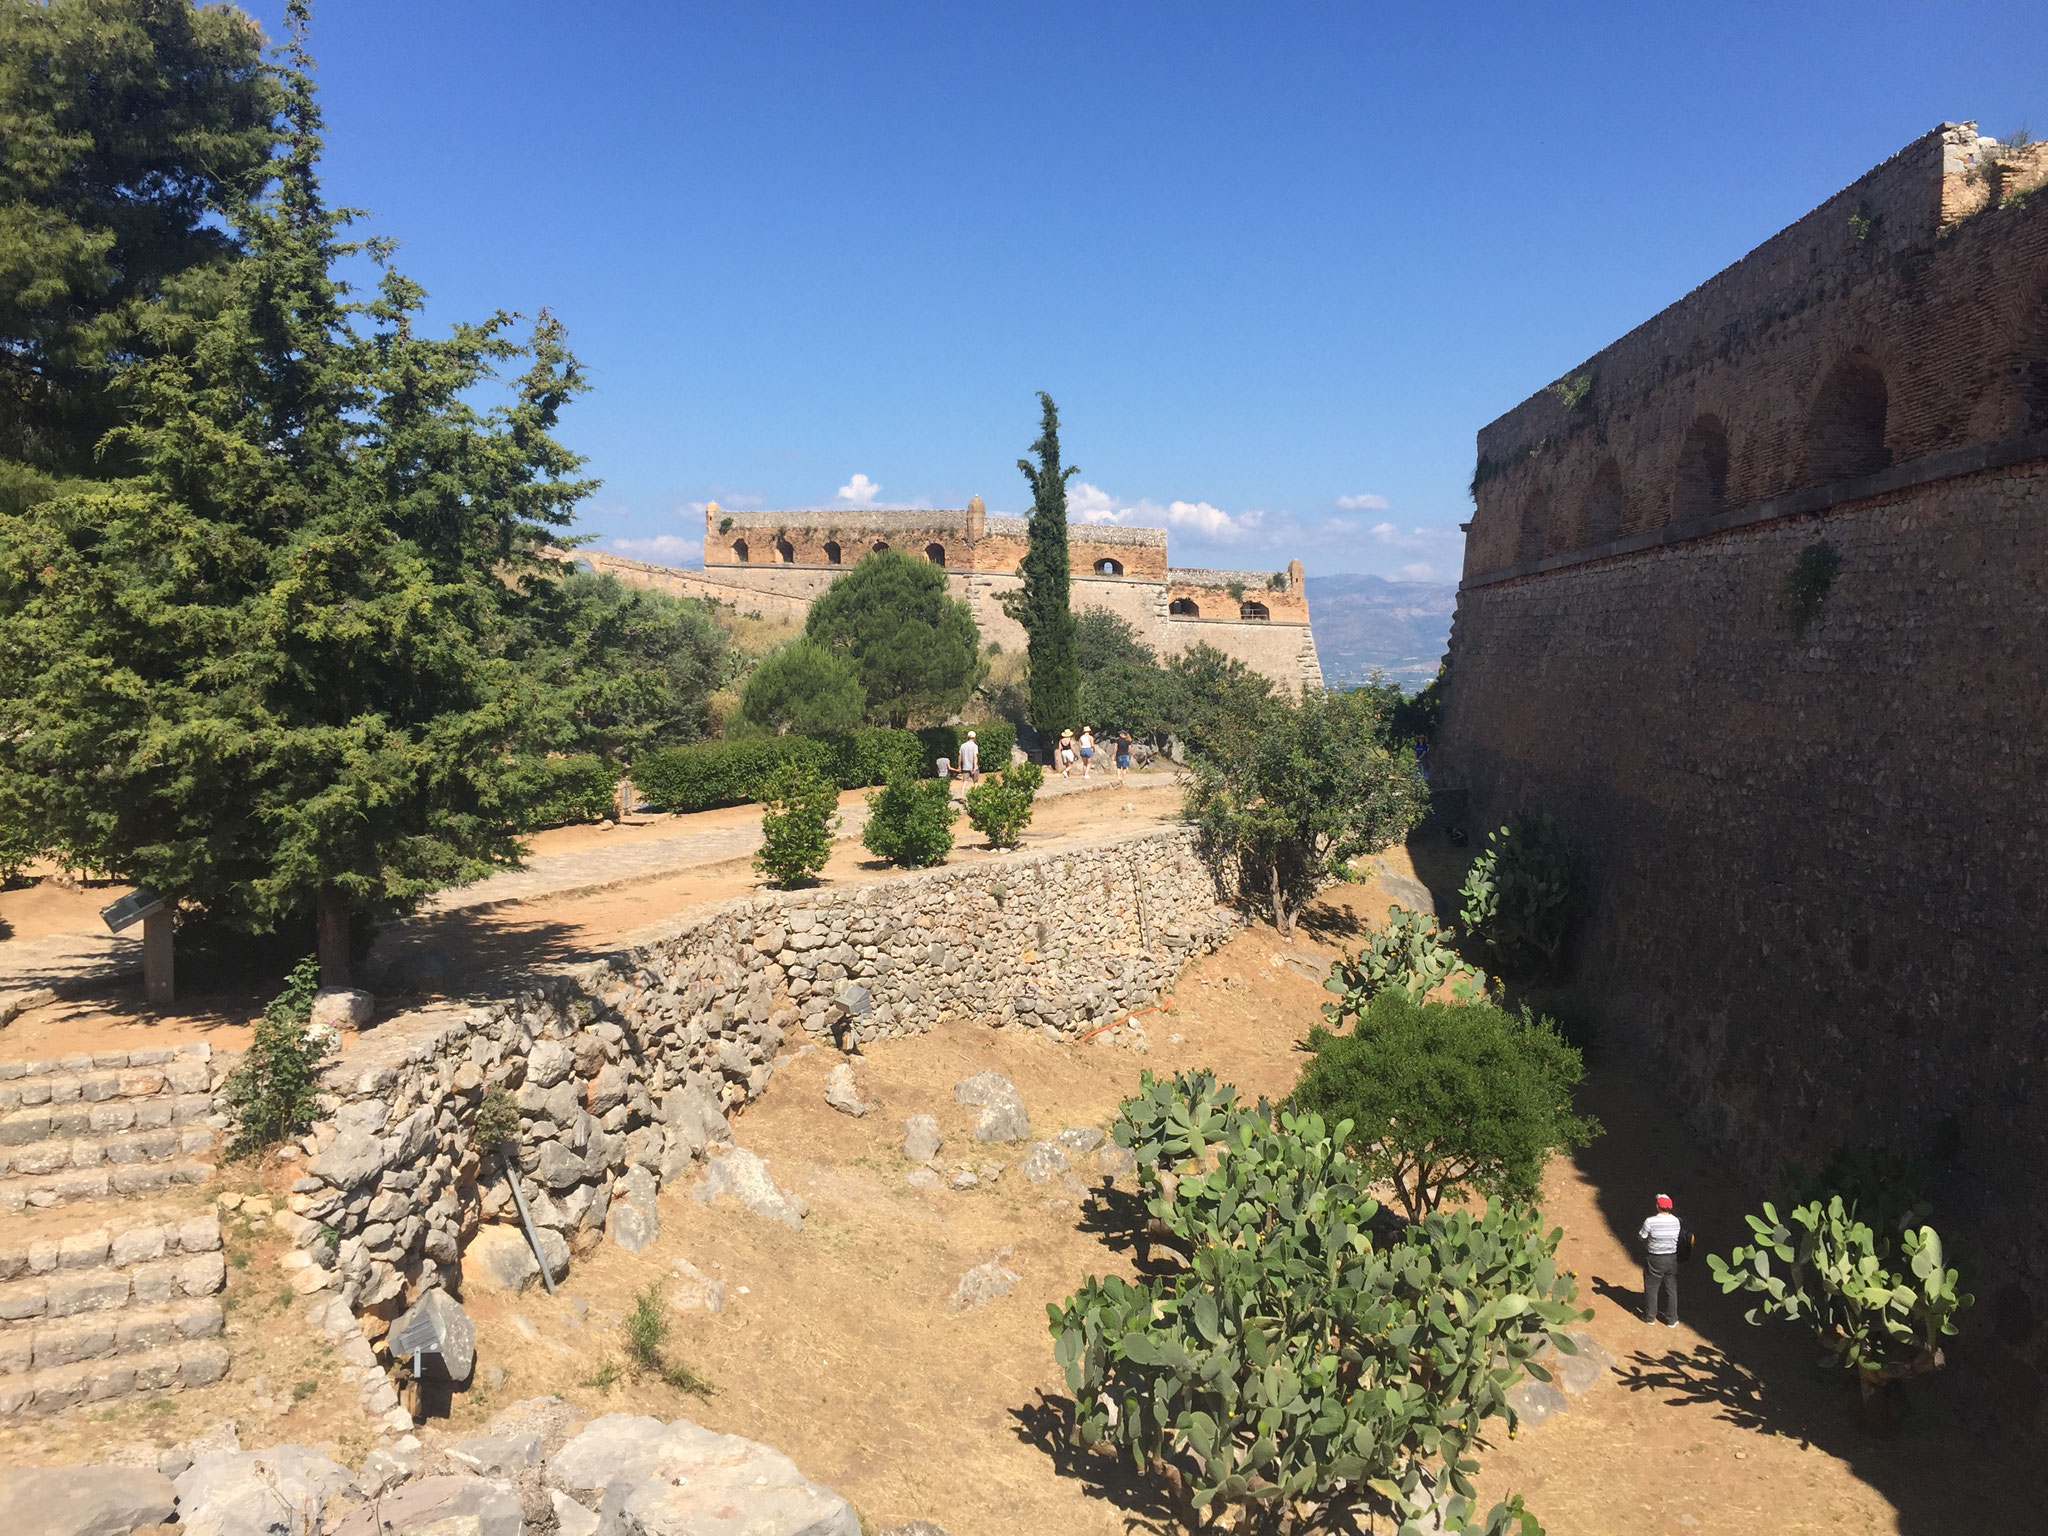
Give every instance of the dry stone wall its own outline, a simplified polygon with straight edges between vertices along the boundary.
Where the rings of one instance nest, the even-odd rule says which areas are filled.
[[[303,1291],[331,1289],[354,1311],[388,1319],[427,1286],[458,1286],[465,1249],[486,1219],[517,1220],[498,1152],[477,1145],[475,1118],[487,1095],[500,1088],[517,1102],[519,1183],[553,1271],[606,1231],[631,1248],[653,1238],[655,1190],[687,1173],[709,1147],[732,1140],[729,1116],[767,1090],[779,1052],[808,1040],[875,1040],[923,1033],[947,1018],[970,1018],[1072,1038],[1158,996],[1190,958],[1215,947],[1236,928],[1184,826],[1067,850],[915,874],[851,890],[760,895],[681,922],[653,943],[536,982],[492,1005],[394,1020],[353,1046],[327,1073],[322,1120],[307,1139],[307,1173],[295,1183],[287,1226],[314,1261],[294,1283]],[[492,1262],[522,1260],[517,1245],[491,1244]]]

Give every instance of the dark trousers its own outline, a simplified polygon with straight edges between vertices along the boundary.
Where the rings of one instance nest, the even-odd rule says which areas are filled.
[[[1658,1320],[1660,1296],[1668,1296],[1668,1311],[1664,1320],[1676,1324],[1678,1317],[1677,1255],[1673,1254],[1647,1254],[1643,1265],[1644,1320],[1651,1323]]]

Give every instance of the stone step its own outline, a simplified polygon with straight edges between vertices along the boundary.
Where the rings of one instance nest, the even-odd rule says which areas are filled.
[[[9,1173],[0,1179],[0,1211],[14,1211],[86,1200],[106,1200],[128,1195],[153,1193],[177,1184],[199,1184],[211,1179],[215,1171],[212,1164],[183,1160],[67,1169],[39,1175]],[[203,1133],[210,1143],[212,1132]]]
[[[185,1154],[210,1150],[216,1137],[211,1127],[189,1123],[148,1130],[98,1136],[86,1135],[60,1139],[55,1138],[0,1150],[0,1177],[36,1177],[69,1169],[75,1170],[166,1161]]]
[[[97,1101],[77,1100],[23,1107],[0,1115],[0,1159],[10,1158],[23,1150],[48,1141],[89,1136],[105,1136],[203,1123],[215,1113],[212,1096],[204,1092],[176,1093],[167,1091],[145,1096],[120,1096]]]
[[[0,1377],[0,1419],[52,1413],[83,1404],[103,1402],[145,1392],[162,1392],[209,1385],[224,1378],[232,1361],[228,1348],[217,1339],[198,1339],[106,1359],[92,1359]]]
[[[124,1269],[102,1266],[32,1276],[0,1284],[0,1341],[49,1321],[96,1313],[111,1313],[133,1306],[164,1306],[178,1300],[213,1296],[223,1288],[226,1268],[220,1251],[165,1256]]]
[[[185,1341],[220,1337],[224,1327],[224,1310],[217,1296],[210,1295],[156,1307],[130,1307],[111,1312],[93,1312],[0,1331],[0,1378],[91,1360],[146,1353]]]
[[[219,1251],[222,1243],[218,1214],[201,1213],[176,1222],[132,1222],[116,1226],[102,1226],[61,1236],[9,1241],[0,1237],[0,1297],[8,1293],[3,1283],[107,1267],[125,1269],[181,1254],[193,1255]]]
[[[116,1099],[146,1098],[160,1093],[203,1093],[213,1088],[219,1063],[209,1044],[199,1043],[175,1047],[31,1060],[0,1060],[0,1112],[48,1104],[101,1103]]]

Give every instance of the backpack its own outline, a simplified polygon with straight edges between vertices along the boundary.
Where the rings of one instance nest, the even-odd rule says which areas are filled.
[[[1676,1251],[1677,1260],[1681,1263],[1688,1261],[1693,1253],[1696,1240],[1696,1233],[1688,1227],[1682,1226],[1677,1242]]]

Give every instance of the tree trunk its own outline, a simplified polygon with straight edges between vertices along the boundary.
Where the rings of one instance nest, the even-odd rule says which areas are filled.
[[[143,918],[143,957],[146,1000],[152,1009],[168,1009],[175,999],[174,972],[174,910],[168,902],[159,910]]]
[[[339,892],[330,887],[322,891],[317,912],[317,951],[322,988],[350,986],[349,912]]]
[[[1277,859],[1271,864],[1271,893],[1275,916],[1276,931],[1283,937],[1291,937],[1293,930],[1292,921],[1285,907],[1279,864]]]

